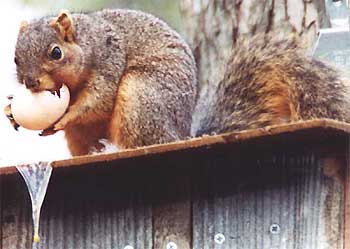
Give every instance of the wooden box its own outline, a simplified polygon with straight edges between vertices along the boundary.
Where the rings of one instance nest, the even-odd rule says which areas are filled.
[[[52,163],[54,169],[42,210],[40,229],[42,244],[40,248],[53,249],[148,249],[154,248],[181,249],[193,248],[198,249],[261,249],[350,249],[349,141],[350,125],[328,120],[314,120],[307,122],[207,137],[119,152],[114,154],[80,157]],[[0,168],[1,192],[1,245],[1,249],[26,249],[31,248],[32,228],[30,199],[23,180],[13,167]]]

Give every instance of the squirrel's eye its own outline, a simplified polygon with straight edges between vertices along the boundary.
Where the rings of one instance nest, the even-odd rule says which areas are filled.
[[[16,57],[14,59],[15,64],[18,65],[18,61]]]
[[[62,55],[62,53],[59,47],[55,46],[57,47],[55,47],[51,50],[50,57],[55,60],[57,60],[61,59]]]

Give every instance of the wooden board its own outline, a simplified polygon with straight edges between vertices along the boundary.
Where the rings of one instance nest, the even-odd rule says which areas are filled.
[[[162,160],[163,167],[157,170],[158,179],[153,182],[159,182],[160,188],[154,194],[153,214],[154,248],[165,248],[176,249],[176,247],[180,249],[188,249],[192,248],[192,233],[191,190],[191,169],[183,169],[183,165],[177,165],[183,162],[182,160],[175,160],[175,158],[168,158],[171,160]]]
[[[327,120],[317,120],[308,122],[209,137],[124,151],[108,155],[88,156],[53,162],[54,169],[42,211],[41,228],[42,248],[59,249],[106,249],[123,248],[129,244],[135,249],[166,248],[169,242],[174,242],[179,249],[272,248],[321,248],[344,249],[349,236],[346,226],[349,222],[349,196],[345,181],[346,157],[349,148],[348,135],[350,130],[349,125]],[[29,249],[32,235],[30,200],[23,181],[13,167],[1,170],[0,181],[0,193],[1,249]],[[222,245],[214,241],[219,232],[226,237]]]
[[[255,146],[263,145],[268,147],[275,146],[279,144],[289,144],[297,142],[302,144],[308,141],[321,141],[330,137],[350,135],[350,124],[327,119],[316,119],[308,121],[282,125],[272,126],[239,132],[235,132],[211,136],[207,136],[165,144],[155,145],[134,149],[130,149],[108,154],[82,156],[69,159],[51,162],[53,167],[65,167],[82,166],[95,163],[102,163],[126,159],[131,159],[136,157],[155,156],[178,151],[193,151],[200,150],[204,148],[237,144],[242,147],[246,144],[255,144]],[[0,175],[5,174],[12,174],[17,172],[14,165],[0,167]]]
[[[252,155],[250,159],[244,159],[230,158],[228,154],[217,156],[218,160],[209,162],[203,172],[198,175],[198,185],[193,205],[193,248],[207,249],[211,248],[230,249],[242,248],[246,249],[267,248],[299,248],[336,249],[344,248],[344,223],[343,219],[344,215],[344,189],[341,183],[323,174],[324,165],[319,155],[312,153],[294,154],[289,152],[271,155],[264,158],[256,158]],[[222,234],[226,237],[223,244],[215,243],[216,234]]]
[[[40,233],[42,241],[42,248],[59,249],[74,249],[78,248],[91,249],[107,249],[124,248],[127,244],[136,248],[142,248],[149,249],[153,248],[152,233],[152,208],[148,193],[150,190],[147,182],[141,180],[142,176],[132,175],[128,172],[120,172],[111,174],[108,170],[91,169],[75,171],[56,170],[52,176],[46,198],[42,209],[42,213]],[[31,248],[32,228],[30,199],[23,181],[19,175],[13,175],[3,179],[4,196],[2,200],[3,204],[2,209],[4,220],[2,224],[2,247],[8,249],[24,249]]]

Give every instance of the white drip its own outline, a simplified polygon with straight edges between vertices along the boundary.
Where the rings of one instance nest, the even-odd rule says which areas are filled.
[[[25,165],[16,166],[18,170],[24,179],[26,183],[31,199],[32,205],[32,214],[34,231],[33,240],[33,249],[38,249],[38,244],[40,240],[39,234],[39,230],[40,212],[41,208],[46,192],[50,177],[52,172],[52,168],[49,162],[41,162]]]

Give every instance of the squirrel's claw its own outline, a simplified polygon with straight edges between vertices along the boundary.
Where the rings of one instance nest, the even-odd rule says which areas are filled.
[[[20,125],[16,123],[12,114],[11,108],[11,104],[7,105],[4,109],[4,112],[6,116],[10,122],[13,128],[17,131],[19,130],[17,129],[21,126]]]
[[[13,128],[17,131],[19,130],[17,129],[21,126],[15,122],[13,123],[11,121]]]
[[[51,127],[51,128],[46,129],[40,132],[39,135],[40,136],[47,136],[55,134],[57,131],[55,130]]]
[[[60,98],[61,96],[60,89],[59,89],[55,91],[58,97]]]
[[[18,128],[20,127],[19,123],[18,125],[14,119],[10,119],[9,117],[9,120],[13,128],[17,131],[18,131]]]
[[[55,89],[57,90],[50,90],[50,93],[55,96],[56,96],[56,93],[59,98],[61,97],[60,89]]]

